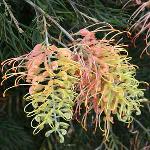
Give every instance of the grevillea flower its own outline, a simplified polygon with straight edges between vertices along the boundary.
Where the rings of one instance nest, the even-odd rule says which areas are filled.
[[[49,136],[53,132],[57,133],[60,138],[60,142],[65,141],[63,136],[67,133],[67,129],[69,125],[67,122],[71,120],[73,115],[73,109],[75,96],[78,94],[74,90],[74,86],[78,81],[78,77],[76,73],[79,69],[79,64],[72,59],[73,55],[71,51],[65,48],[58,48],[55,46],[45,46],[41,44],[37,44],[34,48],[29,54],[16,58],[10,59],[7,61],[3,62],[3,67],[7,64],[12,64],[12,68],[6,71],[4,76],[4,80],[8,78],[13,76],[18,75],[15,81],[15,86],[21,85],[19,82],[22,77],[25,78],[26,82],[30,85],[29,89],[29,93],[25,97],[26,101],[28,102],[24,109],[28,117],[33,117],[32,122],[31,120],[31,125],[34,129],[33,133],[36,134],[45,127],[48,131],[45,134],[45,136]]]
[[[136,73],[136,66],[129,63],[130,58],[127,57],[127,51],[120,46],[113,46],[107,41],[101,40],[97,40],[95,36],[92,35],[95,33],[87,31],[87,29],[83,29],[80,33],[84,38],[78,44],[74,46],[78,53],[78,61],[82,64],[82,68],[80,72],[81,79],[78,87],[80,92],[76,100],[76,110],[77,116],[81,115],[80,111],[84,103],[85,111],[83,115],[81,123],[83,124],[84,128],[86,128],[86,120],[90,112],[94,110],[95,114],[95,130],[98,125],[104,133],[104,135],[107,139],[109,132],[110,127],[114,122],[113,118],[117,115],[118,120],[127,123],[133,122],[132,114],[134,111],[138,115],[141,113],[140,110],[141,103],[144,99],[144,94],[142,89],[138,89],[139,83],[134,77]]]
[[[141,34],[145,32],[146,32],[146,38],[145,36],[146,46],[142,53],[142,55],[144,51],[145,52],[148,54],[150,53],[146,50],[148,50],[150,46],[150,11],[145,12],[143,16],[143,10],[144,12],[146,8],[149,10],[150,8],[150,1],[148,1],[143,3],[142,3],[136,11],[132,14],[131,19],[132,20],[138,19],[137,20],[132,26],[130,29],[132,31],[138,30],[138,31],[134,37],[133,39],[134,43],[135,41],[139,36]]]
[[[141,102],[144,101],[144,95],[143,90],[138,88],[140,83],[140,82],[135,79],[136,67],[128,62],[131,58],[127,57],[127,51],[119,45],[112,46],[113,37],[110,41],[105,39],[100,40],[95,37],[95,33],[84,29],[80,30],[80,34],[83,38],[77,40],[76,44],[71,45],[70,49],[74,47],[74,52],[72,52],[66,48],[58,48],[54,45],[50,46],[46,46],[38,43],[30,53],[19,57],[6,60],[2,64],[2,71],[5,65],[9,65],[13,66],[4,73],[2,84],[7,78],[16,77],[15,84],[13,87],[20,85],[29,85],[29,93],[25,95],[26,102],[28,102],[24,109],[28,117],[33,117],[31,125],[34,129],[33,133],[36,134],[44,128],[48,130],[45,134],[47,136],[54,132],[58,134],[60,138],[60,142],[64,142],[64,136],[67,132],[67,129],[69,125],[68,121],[72,120],[73,115],[79,120],[81,117],[81,122],[84,128],[86,128],[87,121],[86,120],[90,113],[94,111],[94,117],[95,131],[99,125],[99,127],[103,132],[106,139],[108,138],[110,127],[114,122],[114,117],[117,116],[118,120],[130,124],[134,118],[132,116],[135,111],[138,116],[140,113]],[[20,79],[25,79],[28,84],[22,84]],[[4,93],[8,90],[12,87],[9,87]],[[72,110],[74,106],[76,110]]]

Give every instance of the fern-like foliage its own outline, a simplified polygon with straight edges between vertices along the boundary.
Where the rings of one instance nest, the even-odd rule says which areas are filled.
[[[35,145],[32,138],[25,132],[24,128],[17,124],[14,120],[10,119],[6,120],[6,117],[5,120],[1,118],[0,121],[0,149],[3,150],[27,150],[31,149],[33,150],[35,149]]]

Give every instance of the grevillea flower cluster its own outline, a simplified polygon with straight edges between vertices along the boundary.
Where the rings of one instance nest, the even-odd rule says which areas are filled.
[[[136,67],[128,62],[131,58],[127,57],[127,51],[122,46],[118,45],[113,46],[109,40],[100,40],[95,37],[95,33],[91,32],[86,29],[82,29],[79,34],[83,36],[71,45],[70,49],[75,48],[73,52],[66,48],[57,48],[55,45],[47,46],[38,43],[30,53],[16,58],[9,59],[3,62],[2,66],[8,65],[13,66],[5,72],[2,83],[9,78],[17,75],[14,87],[21,85],[29,85],[29,93],[25,95],[25,97],[27,104],[24,109],[28,117],[32,117],[31,125],[34,129],[33,133],[36,134],[44,128],[47,129],[46,136],[48,136],[54,132],[58,134],[60,138],[60,142],[64,142],[64,136],[67,132],[69,125],[69,121],[75,117],[80,121],[84,128],[87,128],[87,119],[90,114],[94,115],[95,119],[93,123],[95,126],[95,131],[99,127],[103,132],[106,139],[108,138],[110,127],[114,122],[114,117],[117,116],[118,120],[127,123],[131,123],[133,119],[133,112],[136,112],[136,116],[140,114],[140,109],[141,103],[144,99],[144,94],[143,90],[138,88],[140,83],[139,81],[135,79]],[[20,84],[21,79],[25,79],[27,84]],[[4,93],[9,89],[13,87],[9,87]]]
[[[67,129],[69,125],[67,122],[71,120],[73,115],[73,107],[74,103],[73,100],[75,99],[76,93],[74,90],[74,84],[76,84],[78,80],[78,76],[76,74],[79,68],[79,64],[72,60],[72,53],[68,49],[62,48],[58,48],[54,46],[50,46],[48,47],[41,44],[37,44],[31,52],[31,53],[20,57],[11,59],[7,61],[5,61],[3,65],[12,64],[12,68],[7,71],[4,76],[4,80],[17,74],[18,76],[15,81],[15,86],[22,85],[18,82],[23,76],[26,80],[26,81],[30,86],[29,93],[25,95],[25,98],[28,103],[25,107],[24,110],[27,114],[28,117],[33,117],[32,122],[31,120],[31,125],[34,129],[33,134],[36,134],[45,127],[49,130],[45,134],[45,136],[49,136],[52,132],[56,132],[60,138],[60,142],[64,141],[63,135],[67,134]],[[8,71],[12,71],[13,69],[14,73],[8,73]]]
[[[128,62],[131,58],[127,57],[127,51],[123,48],[117,45],[113,46],[106,40],[96,40],[94,33],[84,29],[79,32],[84,37],[75,47],[78,52],[78,61],[82,64],[81,79],[80,84],[79,82],[80,93],[76,101],[77,105],[76,112],[80,114],[80,106],[84,103],[85,108],[85,112],[82,118],[82,124],[86,129],[86,120],[89,113],[94,109],[95,115],[95,130],[98,125],[103,132],[104,132],[104,136],[107,138],[109,134],[110,127],[114,122],[114,116],[117,116],[118,120],[123,121],[121,122],[129,123],[133,121],[132,114],[135,111],[137,116],[141,113],[139,109],[141,105],[140,102],[143,101],[144,94],[142,89],[138,89],[139,85],[139,81],[135,79],[136,67]]]

